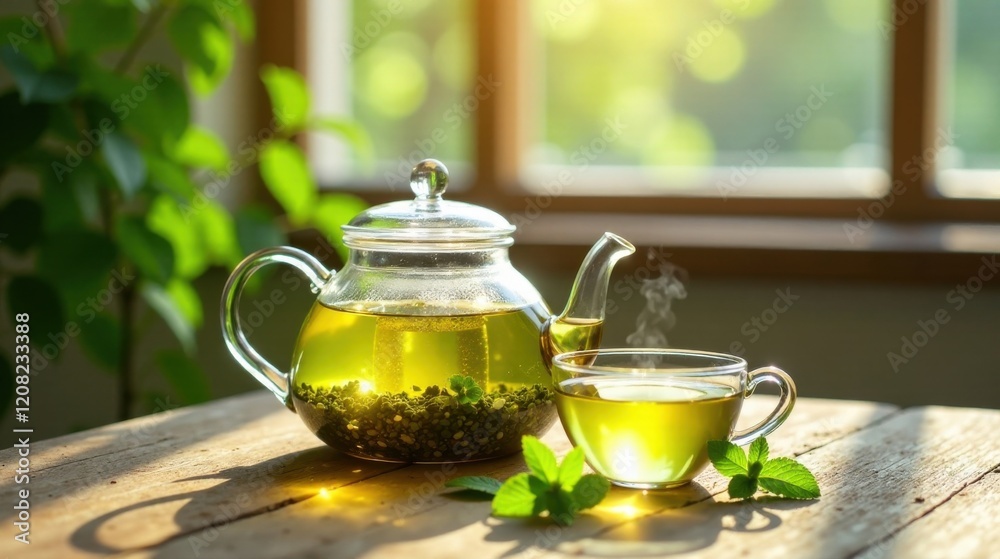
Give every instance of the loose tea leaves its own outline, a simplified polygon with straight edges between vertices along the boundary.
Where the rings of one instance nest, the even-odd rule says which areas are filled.
[[[740,447],[728,441],[716,440],[708,442],[708,453],[711,461],[720,474],[731,478],[728,490],[730,498],[749,499],[761,488],[768,492],[782,497],[796,499],[817,499],[820,495],[820,490],[814,476],[805,466],[790,458],[779,458],[769,459],[769,448],[765,437],[760,437],[751,444],[748,457]]]
[[[483,476],[466,476],[449,480],[444,486],[482,492],[493,496],[492,511],[495,516],[521,518],[544,516],[562,525],[570,525],[580,511],[594,507],[604,499],[610,488],[610,481],[597,474],[583,475],[584,459],[582,447],[574,448],[559,465],[552,450],[533,436],[523,436],[522,441],[523,454],[530,473],[522,473],[514,475],[501,484],[497,479]]]
[[[551,389],[538,384],[511,389],[501,384],[487,394],[470,377],[449,378],[449,387],[429,386],[417,394],[364,391],[358,381],[327,388],[302,384],[295,386],[296,408],[308,426],[326,443],[351,454],[368,458],[412,462],[446,462],[495,457],[517,452],[520,435],[544,431],[556,419]],[[460,383],[461,390],[452,387]]]

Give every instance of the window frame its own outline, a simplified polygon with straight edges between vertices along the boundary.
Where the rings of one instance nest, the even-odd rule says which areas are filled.
[[[900,221],[1000,221],[1000,200],[947,198],[936,193],[934,165],[913,168],[912,159],[932,149],[937,136],[938,78],[945,60],[939,54],[943,0],[929,0],[911,11],[912,0],[894,0],[892,9],[906,15],[906,22],[896,27],[892,41],[888,105],[890,154],[889,181],[905,194],[892,197],[892,204],[883,204],[885,212],[881,219]],[[518,143],[523,146],[524,132],[515,127],[526,119],[524,98],[527,92],[524,76],[532,37],[528,36],[525,1],[479,0],[476,26],[479,32],[479,75],[495,74],[500,82],[515,84],[501,89],[481,105],[477,123],[475,168],[481,172],[469,194],[512,212],[523,208],[526,198],[536,195],[509,172],[520,168]],[[607,196],[565,195],[552,202],[553,211],[584,211],[658,213],[697,215],[814,217],[854,218],[878,198],[862,197],[731,197],[687,195],[641,196]],[[513,112],[520,118],[504,118]]]
[[[875,205],[879,206],[876,224],[912,226],[915,237],[919,229],[952,223],[1000,224],[1000,200],[947,198],[936,193],[934,165],[914,170],[912,160],[933,147],[936,135],[939,95],[938,79],[945,61],[939,48],[944,0],[893,0],[892,12],[907,15],[904,23],[895,26],[891,47],[887,118],[890,158],[887,171],[891,185],[906,187],[903,195],[890,194],[883,198],[859,197],[818,198],[812,197],[730,197],[724,200],[719,196],[613,196],[559,195],[546,202],[546,213],[602,215],[611,223],[638,214],[705,216],[712,218],[795,218],[851,224]],[[473,118],[473,179],[460,198],[511,215],[523,212],[539,196],[519,181],[521,146],[525,145],[526,130],[518,124],[531,121],[530,86],[525,75],[533,51],[526,0],[476,0],[474,12],[477,47],[475,76],[493,76],[504,85],[481,103]],[[259,3],[261,34],[258,57],[261,61],[282,64],[306,71],[308,53],[302,31],[308,14],[308,0],[272,1]],[[399,193],[361,188],[346,188],[374,204],[399,199]],[[961,252],[930,243],[926,249],[902,248],[897,254],[922,256],[935,253]],[[879,266],[867,257],[864,265],[873,270]],[[790,252],[810,249],[791,244]],[[843,250],[839,247],[821,247],[816,250]],[[857,247],[847,247],[847,252],[857,253]],[[881,253],[894,252],[882,246]],[[875,270],[871,276],[886,275]]]

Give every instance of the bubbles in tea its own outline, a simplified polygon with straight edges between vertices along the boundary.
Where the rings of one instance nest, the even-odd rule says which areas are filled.
[[[728,439],[742,405],[742,399],[731,386],[684,379],[612,378],[575,378],[564,381],[557,387],[555,400],[567,434],[574,444],[583,447],[588,463],[600,473],[613,481],[641,486],[654,480],[680,484],[692,480],[708,463],[706,441],[714,439]]]

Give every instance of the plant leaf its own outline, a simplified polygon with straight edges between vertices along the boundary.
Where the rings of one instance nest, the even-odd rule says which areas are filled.
[[[519,473],[506,480],[497,492],[492,502],[492,513],[497,516],[504,517],[530,517],[538,515],[545,509],[544,496],[548,488],[544,481],[526,473]]]
[[[63,9],[67,20],[65,37],[67,46],[71,52],[96,53],[115,47],[126,45],[135,37],[137,29],[136,22],[137,11],[131,6],[119,2],[99,1],[85,2],[68,2]]]
[[[148,305],[158,313],[177,338],[185,352],[189,355],[193,355],[195,351],[195,341],[193,325],[187,319],[172,297],[160,286],[150,283],[143,283],[141,293]]]
[[[35,102],[50,103],[59,103],[69,100],[76,91],[79,81],[78,77],[74,74],[65,70],[54,68],[42,71],[38,69],[25,53],[17,53],[12,46],[8,45],[0,48],[0,57],[10,72],[20,92],[22,102],[26,104]]]
[[[559,466],[558,481],[559,485],[570,491],[581,478],[583,474],[584,462],[584,453],[582,447],[575,447],[565,456]]]
[[[132,141],[125,136],[117,132],[111,132],[106,135],[102,149],[106,161],[110,170],[126,199],[131,198],[145,184],[148,174],[146,163],[139,150]]]
[[[7,284],[7,307],[12,325],[16,325],[15,315],[22,313],[29,313],[29,331],[31,345],[38,350],[49,344],[53,344],[61,352],[69,341],[69,336],[66,332],[66,322],[63,304],[57,291],[52,285],[41,278],[33,276],[16,276]]]
[[[708,455],[712,463],[719,473],[725,476],[730,477],[740,474],[746,475],[748,471],[747,457],[743,450],[738,446],[728,441],[720,440],[713,440],[708,442]]]
[[[162,285],[167,284],[174,272],[174,257],[172,247],[166,239],[150,230],[141,218],[128,216],[120,216],[115,227],[118,240],[123,252],[147,278]]]
[[[757,492],[757,481],[743,474],[736,474],[730,481],[728,488],[728,493],[731,498],[738,499],[749,499]]]
[[[189,215],[190,224],[199,231],[201,245],[208,256],[209,262],[233,268],[242,258],[237,238],[235,221],[228,211],[217,202],[207,200],[195,207]]]
[[[4,123],[4,132],[0,136],[0,168],[20,153],[35,145],[44,133],[50,122],[50,113],[49,106],[42,103],[22,104],[17,91],[10,91],[0,96],[0,122]]]
[[[749,448],[748,457],[748,463],[752,464],[756,462],[765,463],[767,462],[769,453],[769,446],[765,437],[759,437],[752,442]]]
[[[263,147],[260,158],[260,169],[261,175],[268,189],[285,210],[292,224],[298,226],[303,225],[313,213],[317,198],[317,188],[308,168],[305,157],[299,147],[287,140],[275,140]]]
[[[55,56],[49,41],[39,37],[44,34],[44,30],[33,25],[25,27],[24,14],[18,14],[0,18],[0,35],[15,54],[24,54],[37,67],[47,67],[55,62]]]
[[[256,22],[252,7],[250,2],[242,1],[234,1],[220,2],[213,0],[194,0],[211,7],[219,20],[230,22],[236,30],[241,40],[246,42],[250,41],[254,38],[256,31]]]
[[[80,55],[74,58],[73,62],[74,68],[79,75],[80,82],[77,95],[99,103],[104,109],[103,117],[111,118],[115,126],[138,112],[133,111],[138,102],[132,98],[131,93],[140,84],[130,76],[116,72],[107,67],[95,58]],[[71,112],[72,139],[78,140],[80,131],[77,123]],[[93,119],[88,124],[94,127],[99,126],[101,119]],[[146,103],[145,99],[142,104]]]
[[[230,156],[227,148],[220,138],[210,131],[201,127],[192,125],[187,127],[183,134],[174,147],[172,154],[173,159],[179,164],[193,167],[206,168],[221,172],[229,165]]]
[[[68,185],[58,182],[51,174],[47,173],[43,183],[41,195],[41,205],[45,208],[43,217],[41,215],[43,228],[46,233],[53,233],[63,229],[83,227],[85,222],[81,206],[87,203],[82,201],[78,192],[78,186],[83,186],[86,182],[85,178],[86,173],[81,172],[71,175]],[[2,215],[4,210],[0,210],[0,223],[7,223],[9,219]]]
[[[354,151],[357,156],[362,169],[369,171],[374,168],[375,159],[373,143],[369,134],[361,125],[354,121],[347,119],[327,116],[315,119],[313,126],[318,129],[334,135],[344,140]]]
[[[96,297],[111,287],[112,275],[121,276],[121,280],[114,278],[115,288],[123,281],[127,282],[132,280],[126,275],[117,271],[118,251],[116,245],[104,235],[87,229],[62,229],[48,236],[39,248],[37,266],[38,275],[57,288],[67,308],[74,309],[89,298]]]
[[[19,253],[23,253],[40,241],[42,233],[43,210],[35,199],[23,197],[18,197],[11,200],[0,210],[0,223],[6,235],[0,239],[0,247],[5,246]]]
[[[201,275],[208,266],[208,256],[202,244],[198,228],[192,226],[190,215],[195,211],[190,205],[183,208],[173,197],[160,195],[155,198],[147,214],[147,224],[151,230],[162,236],[170,242],[175,256],[175,275],[184,279],[190,279]]]
[[[478,386],[474,386],[467,389],[465,395],[466,403],[473,404],[479,401],[482,397],[484,393],[483,389]]]
[[[578,482],[574,485],[571,493],[576,506],[577,510],[583,510],[591,508],[600,503],[606,496],[610,488],[610,482],[602,476],[597,474],[588,474],[581,477]]]
[[[338,253],[343,261],[347,261],[349,251],[343,243],[343,233],[342,226],[350,222],[354,217],[367,208],[367,203],[359,197],[349,194],[338,193],[323,195],[314,209],[312,220],[318,230],[323,233]]]
[[[201,95],[207,95],[217,87],[229,72],[234,56],[233,42],[228,33],[222,26],[219,20],[207,9],[195,4],[185,4],[177,10],[167,25],[167,33],[175,47],[187,64],[187,71],[191,85],[195,92]]]
[[[157,353],[155,357],[155,362],[165,377],[177,393],[181,400],[189,404],[199,403],[207,401],[212,397],[206,376],[197,363],[183,353],[176,350],[164,350]]]
[[[464,476],[452,479],[445,483],[445,487],[460,488],[479,492],[491,495],[496,495],[503,484],[498,480],[494,478],[486,476]]]
[[[166,285],[166,291],[175,304],[177,308],[182,315],[193,327],[198,328],[203,324],[203,309],[200,297],[190,282],[182,279],[174,279]]]
[[[282,245],[287,241],[285,235],[275,222],[275,218],[268,209],[262,206],[247,206],[238,211],[235,218],[236,234],[242,254],[247,255],[260,249]]]
[[[550,518],[559,525],[568,526],[572,524],[579,509],[571,493],[563,488],[556,491],[549,491],[545,496],[546,508],[549,512]]]
[[[117,373],[120,361],[120,348],[121,334],[119,322],[113,317],[104,312],[93,315],[89,321],[85,320],[80,329],[80,343],[86,354],[94,361],[113,373]]]
[[[812,473],[803,465],[790,458],[776,458],[765,463],[758,479],[760,486],[772,493],[784,497],[796,499],[814,499],[820,497],[820,489]]]
[[[270,97],[273,113],[280,124],[291,129],[288,133],[293,133],[301,128],[307,121],[310,112],[311,102],[309,91],[304,77],[296,71],[290,68],[284,68],[269,64],[262,68],[260,75]]]
[[[551,449],[535,437],[525,435],[522,439],[522,446],[524,458],[527,465],[533,474],[550,485],[558,482],[559,476],[559,469],[556,462],[556,457]]]
[[[230,19],[232,20],[242,40],[248,42],[254,39],[256,34],[256,18],[253,11],[248,2],[238,2],[233,6],[233,12]]]
[[[193,182],[184,168],[167,159],[151,153],[145,153],[144,156],[152,186],[163,193],[168,194],[181,201],[188,202],[193,199],[197,191]]]
[[[187,90],[183,84],[176,76],[175,71],[160,64],[151,64],[146,66],[139,82],[145,92],[145,99],[132,98],[128,104],[121,101],[122,92],[111,103],[116,112],[136,135],[146,139],[149,145],[164,153],[171,153],[187,131],[190,121],[190,108]]]

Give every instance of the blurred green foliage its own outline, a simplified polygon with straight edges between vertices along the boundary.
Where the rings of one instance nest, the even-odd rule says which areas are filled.
[[[73,340],[96,363],[119,375],[121,417],[129,416],[137,397],[133,348],[142,332],[135,309],[139,298],[164,321],[177,338],[180,348],[160,351],[150,360],[185,404],[210,398],[209,381],[195,360],[195,330],[204,324],[205,311],[192,284],[210,266],[232,267],[251,251],[285,242],[285,232],[270,209],[256,204],[231,213],[216,199],[234,175],[258,163],[264,182],[294,227],[317,227],[344,256],[339,227],[364,206],[363,201],[345,194],[319,196],[294,136],[307,129],[325,130],[342,136],[362,154],[372,153],[366,133],[351,121],[313,114],[304,79],[292,70],[266,66],[261,73],[276,115],[269,130],[274,139],[232,156],[224,142],[211,131],[192,123],[189,90],[201,96],[212,94],[231,71],[237,41],[251,41],[256,30],[251,4],[242,0],[78,0],[60,5],[57,22],[40,29],[34,22],[49,19],[28,14],[0,19],[0,58],[16,87],[0,94],[0,116],[5,128],[0,143],[0,180],[8,181],[16,171],[36,177],[38,188],[5,200],[0,215],[2,230],[9,233],[0,246],[27,269],[7,281],[6,302],[10,314],[30,312],[33,373],[45,368]],[[165,34],[183,62],[183,74],[164,64],[137,60],[144,44],[158,31]],[[9,356],[2,356],[3,406],[10,402]]]

